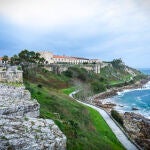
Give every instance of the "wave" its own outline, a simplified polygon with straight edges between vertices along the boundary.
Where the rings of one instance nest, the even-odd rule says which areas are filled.
[[[144,85],[143,86],[142,88],[132,89],[126,89],[120,92],[117,92],[118,97],[119,96],[122,96],[126,93],[136,91],[146,90],[150,90],[150,81]]]
[[[150,81],[143,86],[145,88],[146,88],[150,89]]]

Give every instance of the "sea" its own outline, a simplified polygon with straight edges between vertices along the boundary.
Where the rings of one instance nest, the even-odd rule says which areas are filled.
[[[111,102],[116,104],[116,105],[115,109],[120,112],[132,112],[140,114],[149,119],[150,119],[150,80],[148,83],[143,86],[143,88],[137,89],[125,90],[122,92],[118,92],[118,95],[115,96],[109,99],[106,99],[105,102]],[[140,71],[147,75],[150,75],[150,69],[140,69]]]
[[[137,69],[139,70],[145,74],[148,75],[150,75],[150,67],[149,69],[145,68],[143,69]]]

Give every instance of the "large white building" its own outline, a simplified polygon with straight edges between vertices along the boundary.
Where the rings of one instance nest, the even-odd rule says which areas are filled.
[[[77,57],[65,56],[55,55],[51,52],[46,51],[45,51],[38,52],[42,55],[40,56],[46,59],[45,60],[50,64],[57,63],[68,63],[73,64],[88,63],[98,63],[102,62],[98,59],[90,59]]]

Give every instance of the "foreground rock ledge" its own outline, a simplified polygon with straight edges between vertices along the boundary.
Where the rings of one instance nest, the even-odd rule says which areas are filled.
[[[37,117],[39,116],[39,112],[40,106],[38,102],[34,99],[32,101],[31,96],[31,95],[29,91],[24,89],[26,88],[24,86],[14,87],[16,86],[11,86],[4,84],[0,84],[0,115],[19,116],[23,116],[25,115],[31,117]]]
[[[18,117],[0,116],[1,117],[0,122],[0,149],[4,149],[25,150],[51,150],[64,150],[66,146],[66,138],[52,120],[46,119],[29,118],[25,117]]]
[[[18,87],[11,86],[4,84],[0,84],[0,150],[6,150],[10,149],[15,150],[65,150],[66,148],[66,137],[55,124],[52,120],[48,119],[45,119],[35,118],[39,116],[39,110],[40,106],[38,102],[36,100],[32,100],[29,91],[25,90],[24,86]]]

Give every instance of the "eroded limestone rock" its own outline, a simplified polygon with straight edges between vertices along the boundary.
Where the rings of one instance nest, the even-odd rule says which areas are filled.
[[[7,149],[16,150],[65,150],[66,148],[66,137],[55,124],[52,120],[35,118],[39,116],[39,110],[40,106],[38,102],[36,100],[32,100],[29,91],[25,90],[25,86],[17,87],[11,86],[4,84],[0,84],[0,150],[9,150]]]
[[[10,148],[17,150],[43,150],[64,150],[66,146],[66,138],[63,134],[55,124],[52,120],[46,119],[40,119],[27,117],[23,117],[19,116],[14,118],[14,117],[2,115],[0,121],[0,149],[5,149],[3,150]]]
[[[38,102],[34,99],[35,100],[31,100],[31,95],[29,91],[25,90],[25,87],[23,86],[19,87],[9,86],[5,84],[0,84],[0,115],[18,116],[24,116],[24,115],[32,117],[38,117],[39,115],[39,110],[40,106]]]

